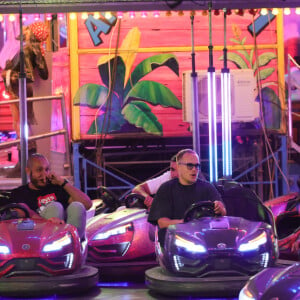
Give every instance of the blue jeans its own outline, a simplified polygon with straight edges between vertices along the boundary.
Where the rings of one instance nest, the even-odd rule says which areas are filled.
[[[83,204],[79,202],[72,202],[70,203],[65,211],[61,203],[56,201],[53,201],[46,205],[46,207],[41,211],[40,215],[44,218],[49,219],[53,217],[61,219],[74,226],[77,228],[79,235],[80,238],[83,239],[85,235],[86,217],[86,210]]]

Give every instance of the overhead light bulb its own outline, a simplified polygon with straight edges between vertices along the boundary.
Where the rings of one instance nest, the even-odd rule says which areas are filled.
[[[70,19],[73,20],[77,19],[76,18],[76,13],[71,13],[70,15]]]
[[[10,14],[9,16],[9,20],[10,22],[14,22],[16,19],[16,18],[14,14]]]
[[[59,20],[63,20],[64,16],[64,14],[62,13],[58,13],[57,17],[58,17]]]
[[[220,16],[220,10],[216,9],[215,11],[214,9],[214,15],[218,16],[219,14]]]
[[[263,16],[268,14],[268,9],[266,8],[262,8],[260,12],[261,16],[262,14]]]
[[[123,12],[117,12],[117,17],[118,19],[122,19],[123,17]]]
[[[160,15],[158,11],[154,11],[153,14],[154,17],[157,18],[160,16]]]
[[[88,13],[87,12],[83,12],[81,15],[81,19],[84,20],[88,19]]]
[[[112,13],[110,12],[105,12],[104,17],[106,18],[104,19],[110,20],[108,19],[112,18]]]
[[[47,13],[46,15],[46,19],[47,21],[51,21],[52,19],[52,14],[51,13]]]
[[[250,14],[254,16],[256,15],[257,11],[257,9],[252,9],[254,8],[250,9],[249,8],[249,12],[248,10],[249,14]]]

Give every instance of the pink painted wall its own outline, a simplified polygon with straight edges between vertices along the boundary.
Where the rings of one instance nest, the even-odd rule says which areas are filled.
[[[119,36],[120,44],[131,28],[138,27],[141,32],[140,52],[138,52],[134,63],[133,68],[144,59],[157,54],[163,50],[175,54],[178,60],[180,77],[178,77],[166,67],[159,68],[150,74],[144,79],[156,81],[162,83],[172,90],[179,100],[182,101],[182,72],[192,69],[190,48],[186,49],[183,47],[191,47],[191,29],[190,12],[185,12],[184,16],[179,16],[175,13],[171,16],[166,16],[163,11],[158,19],[151,16],[145,19],[141,18],[139,13],[136,13],[136,18],[130,19],[127,13],[121,21]],[[108,35],[101,34],[102,44],[95,46],[83,21],[78,17],[78,37],[80,50],[89,49],[107,49],[106,53],[102,54],[79,54],[79,63],[80,86],[87,83],[101,84],[101,80],[97,68],[97,62],[101,55],[106,55],[109,51],[114,54],[118,32],[118,26],[114,27]],[[189,127],[189,123],[183,122],[182,115],[182,111],[171,108],[162,108],[161,106],[151,107],[163,127],[163,136],[181,136],[190,135]],[[196,50],[196,69],[208,69],[208,54],[207,47],[209,43],[209,29],[208,16],[202,16],[201,12],[197,12],[194,21],[194,35],[195,47],[202,47],[201,50]],[[227,17],[227,46],[238,45],[230,40],[236,37],[236,32],[233,31],[233,26],[238,27],[240,31],[240,35],[241,39],[246,38],[244,46],[253,46],[255,40],[246,28],[252,22],[253,16],[246,12],[244,16],[240,16],[233,14]],[[224,41],[223,14],[212,17],[212,43],[215,47],[219,46],[219,50],[213,50],[214,65],[218,71],[223,67],[223,61],[219,60],[222,55],[222,50]],[[84,107],[80,107],[80,135],[82,139],[94,137],[86,134],[91,122],[94,120],[97,110]],[[276,20],[273,20],[257,37],[256,41],[257,45],[267,44],[272,45],[277,43],[276,28]],[[271,81],[277,81],[277,59],[270,62],[267,66],[275,68],[275,72],[266,80]],[[273,52],[277,55],[276,49],[264,49],[258,51],[258,55],[264,52]],[[232,62],[228,62],[229,68],[237,68]]]

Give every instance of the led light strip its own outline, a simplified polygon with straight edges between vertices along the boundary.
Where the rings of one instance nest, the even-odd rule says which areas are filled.
[[[209,5],[209,47],[208,45],[209,51],[209,66],[207,76],[208,100],[208,119],[209,125],[208,123],[209,129],[209,150],[210,182],[218,182],[218,165],[217,144],[217,127],[216,116],[217,118],[216,109],[216,82],[215,69],[213,66],[213,56],[212,49],[213,51],[212,40],[212,30],[211,13],[212,9],[211,5],[212,5],[210,0]]]
[[[222,115],[222,157],[223,173],[223,177],[232,178],[232,144],[231,121],[231,86],[230,71],[227,67],[227,59],[226,36],[226,18],[227,12],[224,8],[224,51],[223,49],[224,55],[224,66],[221,72],[221,93]]]

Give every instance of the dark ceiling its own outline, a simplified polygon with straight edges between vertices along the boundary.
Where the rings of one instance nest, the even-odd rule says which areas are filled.
[[[271,8],[276,7],[280,8],[287,7],[295,7],[300,6],[300,0],[213,0],[209,1],[193,0],[168,0],[164,1],[158,0],[154,1],[148,0],[115,0],[111,1],[103,0],[24,0],[5,0],[7,1],[0,0],[0,13],[4,14],[13,13],[18,13],[22,7],[22,13],[46,13],[73,12],[116,11],[128,11],[171,10],[207,10],[210,2],[213,9],[221,9],[226,8],[230,9],[247,8]]]

